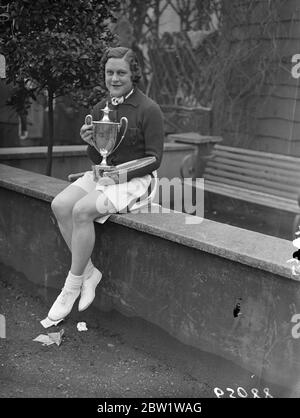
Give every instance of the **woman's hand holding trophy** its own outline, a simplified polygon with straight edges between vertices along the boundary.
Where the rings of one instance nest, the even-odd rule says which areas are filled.
[[[85,124],[81,127],[80,131],[80,135],[83,141],[84,141],[90,145],[94,146],[93,145],[93,127],[92,125]]]

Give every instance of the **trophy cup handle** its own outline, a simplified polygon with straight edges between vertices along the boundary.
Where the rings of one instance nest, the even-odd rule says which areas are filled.
[[[119,146],[122,142],[124,138],[127,131],[128,125],[128,119],[126,117],[122,117],[120,120],[120,123],[118,125],[118,130],[119,132],[123,123],[123,120],[125,124],[125,128],[122,136],[119,142],[116,147],[115,147],[113,151],[115,151]]]
[[[89,114],[85,116],[85,124],[88,125],[93,125],[93,119],[92,115]],[[94,148],[98,151],[98,150],[94,142],[94,138],[92,137],[91,145],[95,147]],[[93,131],[94,133],[94,130]]]
[[[88,125],[92,125],[93,121],[92,115],[89,114],[85,116],[85,124]]]

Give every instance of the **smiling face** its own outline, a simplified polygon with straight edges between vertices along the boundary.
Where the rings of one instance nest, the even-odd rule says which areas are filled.
[[[130,92],[133,87],[132,78],[132,73],[130,69],[129,63],[123,58],[109,58],[105,66],[105,83],[108,90],[111,96],[116,97],[120,97],[125,95]]]

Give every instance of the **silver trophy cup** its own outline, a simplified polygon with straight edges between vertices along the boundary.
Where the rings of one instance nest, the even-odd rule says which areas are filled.
[[[103,116],[101,120],[97,121],[93,120],[92,115],[87,115],[85,118],[85,124],[89,125],[93,125],[93,145],[97,151],[101,154],[102,158],[102,162],[98,165],[93,165],[92,167],[94,175],[94,180],[97,181],[101,178],[101,174],[105,171],[109,171],[114,169],[114,166],[108,166],[106,159],[112,152],[116,150],[123,140],[127,131],[128,125],[128,120],[126,117],[122,117],[119,122],[114,122],[109,119],[109,112],[111,111],[108,106],[107,102],[104,109],[100,109],[103,111]],[[124,129],[123,134],[119,142],[116,147],[117,136],[124,122]]]

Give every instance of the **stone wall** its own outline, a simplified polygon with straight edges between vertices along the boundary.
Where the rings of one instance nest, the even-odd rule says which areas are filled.
[[[126,315],[137,316],[157,325],[184,343],[231,360],[264,379],[298,390],[300,342],[292,334],[292,315],[300,311],[300,283],[292,278],[286,260],[292,257],[293,248],[291,242],[207,220],[194,224],[187,224],[185,214],[172,212],[168,214],[134,214],[114,215],[103,225],[96,222],[96,244],[93,254],[93,261],[105,274],[94,304],[100,309],[116,309]],[[68,184],[64,181],[6,166],[0,164],[0,262],[22,272],[28,280],[34,282],[46,301],[45,316],[54,299],[50,289],[60,289],[70,264],[70,254],[60,235],[49,205],[54,196]],[[239,302],[240,306],[239,315],[234,316],[234,310]]]

